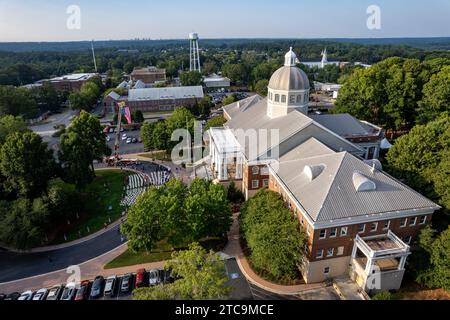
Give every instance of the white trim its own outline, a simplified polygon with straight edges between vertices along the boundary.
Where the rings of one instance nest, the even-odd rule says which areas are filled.
[[[331,238],[335,238],[337,237],[337,233],[338,233],[337,227],[332,228],[330,229],[330,233],[329,237]],[[332,236],[332,230],[336,231],[335,232],[334,236],[333,234]]]
[[[326,239],[327,235],[327,230],[325,229],[320,229],[319,232],[319,240]],[[321,236],[322,232],[324,232],[324,236],[323,237]]]
[[[366,225],[365,223],[360,223],[362,224],[358,224],[358,226],[357,233],[360,234],[365,233]],[[359,229],[359,227],[362,225],[363,227],[361,232]]]
[[[344,227],[341,227],[340,233],[340,237],[343,237],[348,235],[348,227],[346,226],[342,226]],[[346,230],[345,231],[345,232],[342,231]]]
[[[383,229],[381,230],[387,231],[385,230],[389,230],[391,222],[391,220],[387,220],[387,227],[386,224],[386,220],[383,226]]]
[[[427,221],[427,217],[429,216],[423,215],[425,216],[421,216],[419,220],[419,225],[422,225],[426,223]],[[423,222],[421,221],[422,219],[423,217]]]
[[[322,259],[324,254],[324,249],[317,249],[316,252],[316,257],[314,258],[318,259]],[[319,254],[320,251],[320,256]]]
[[[328,248],[327,251],[327,257],[333,257],[334,255],[334,248]],[[330,255],[330,251],[331,249],[331,253]]]
[[[417,216],[413,217],[411,217],[409,222],[409,226],[412,227],[412,226],[416,226],[417,222]],[[412,221],[410,220],[413,219]],[[411,223],[412,222],[414,223]]]
[[[405,228],[407,226],[408,222],[408,217],[404,217],[400,222],[400,228]]]
[[[378,230],[379,223],[377,222],[372,222],[370,226],[370,232],[377,232]],[[375,229],[373,229],[373,227],[375,224]]]

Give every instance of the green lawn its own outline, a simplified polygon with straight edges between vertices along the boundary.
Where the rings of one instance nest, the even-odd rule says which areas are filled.
[[[150,159],[154,159],[162,161],[171,161],[171,156],[164,151],[152,151],[154,152],[150,152],[139,154],[140,157],[144,157]]]
[[[187,246],[182,247],[174,249],[168,244],[164,241],[159,242],[156,248],[150,252],[143,252],[133,253],[132,251],[128,250],[104,266],[105,269],[111,269],[148,263],[170,260],[172,253],[176,250],[180,250],[187,249]],[[220,251],[225,245],[224,240],[219,238],[212,238],[199,242],[203,247],[208,250]]]
[[[67,241],[72,241],[96,232],[103,228],[105,223],[109,224],[109,221],[114,222],[118,220],[121,216],[124,208],[119,205],[124,195],[124,186],[125,184],[124,177],[129,175],[130,171],[112,170],[97,170],[95,180],[83,190],[86,202],[84,206],[85,211],[80,214],[80,220],[72,222],[70,229],[66,230]],[[61,243],[65,242],[62,234],[52,243]],[[111,205],[112,209],[108,210]],[[106,183],[107,188],[104,187]]]

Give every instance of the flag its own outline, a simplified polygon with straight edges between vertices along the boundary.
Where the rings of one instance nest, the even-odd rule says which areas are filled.
[[[124,115],[127,120],[128,124],[131,124],[132,123],[132,119],[131,114],[129,107],[125,107],[123,108],[122,109],[122,114]]]

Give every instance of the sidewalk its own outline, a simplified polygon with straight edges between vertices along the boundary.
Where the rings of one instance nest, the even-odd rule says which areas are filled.
[[[288,286],[279,285],[266,280],[257,275],[251,268],[247,260],[242,251],[239,240],[240,237],[239,230],[238,213],[233,216],[233,223],[228,236],[229,241],[223,252],[228,255],[236,257],[237,262],[243,274],[244,274],[248,281],[262,289],[274,293],[282,295],[295,295],[307,291],[326,287],[325,283],[302,284],[298,285]]]

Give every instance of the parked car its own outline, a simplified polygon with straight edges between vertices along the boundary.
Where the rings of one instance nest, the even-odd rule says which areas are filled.
[[[60,300],[70,301],[74,299],[76,294],[76,284],[73,282],[69,283],[68,283],[64,289]]]
[[[103,289],[105,281],[103,277],[101,276],[97,276],[94,281],[92,285],[90,296],[90,299],[96,299],[100,297],[103,291]]]
[[[9,301],[13,300],[17,300],[21,295],[21,294],[17,292],[13,292],[15,293],[8,294],[5,298],[4,300]]]
[[[109,131],[109,133],[114,133],[115,132],[115,128],[110,128]]]
[[[79,301],[83,300],[87,300],[89,296],[90,282],[88,281],[83,281],[80,285],[80,287],[77,292],[74,300]]]
[[[146,270],[144,269],[139,269],[136,274],[135,287],[138,288],[146,286],[145,280],[146,274]]]
[[[126,144],[131,144],[132,142],[132,138],[127,138],[126,140]]]
[[[122,140],[127,140],[127,135],[125,132],[122,136]]]
[[[45,300],[47,296],[49,290],[45,288],[43,288],[39,290],[34,293],[32,300],[35,301]]]
[[[117,276],[113,275],[115,276],[111,276],[106,279],[106,283],[104,291],[104,295],[107,296],[113,296],[114,294],[117,277]]]
[[[123,293],[128,293],[131,289],[132,274],[127,274],[122,277],[122,279],[120,288],[120,292]]]
[[[111,141],[111,137],[110,136],[106,136],[106,141],[109,142]]]
[[[150,286],[154,286],[160,283],[159,276],[159,270],[155,269],[154,269],[149,272],[149,284]]]
[[[48,294],[46,300],[59,300],[61,296],[64,289],[64,286],[57,286],[50,289]]]
[[[171,274],[170,270],[159,270],[159,277],[160,283],[166,284],[174,282],[173,279],[170,274]]]
[[[135,138],[132,138],[132,142],[133,144],[138,142],[139,141]]]
[[[32,299],[33,293],[32,291],[25,291],[27,292],[23,292],[17,300],[25,301],[30,300]]]

